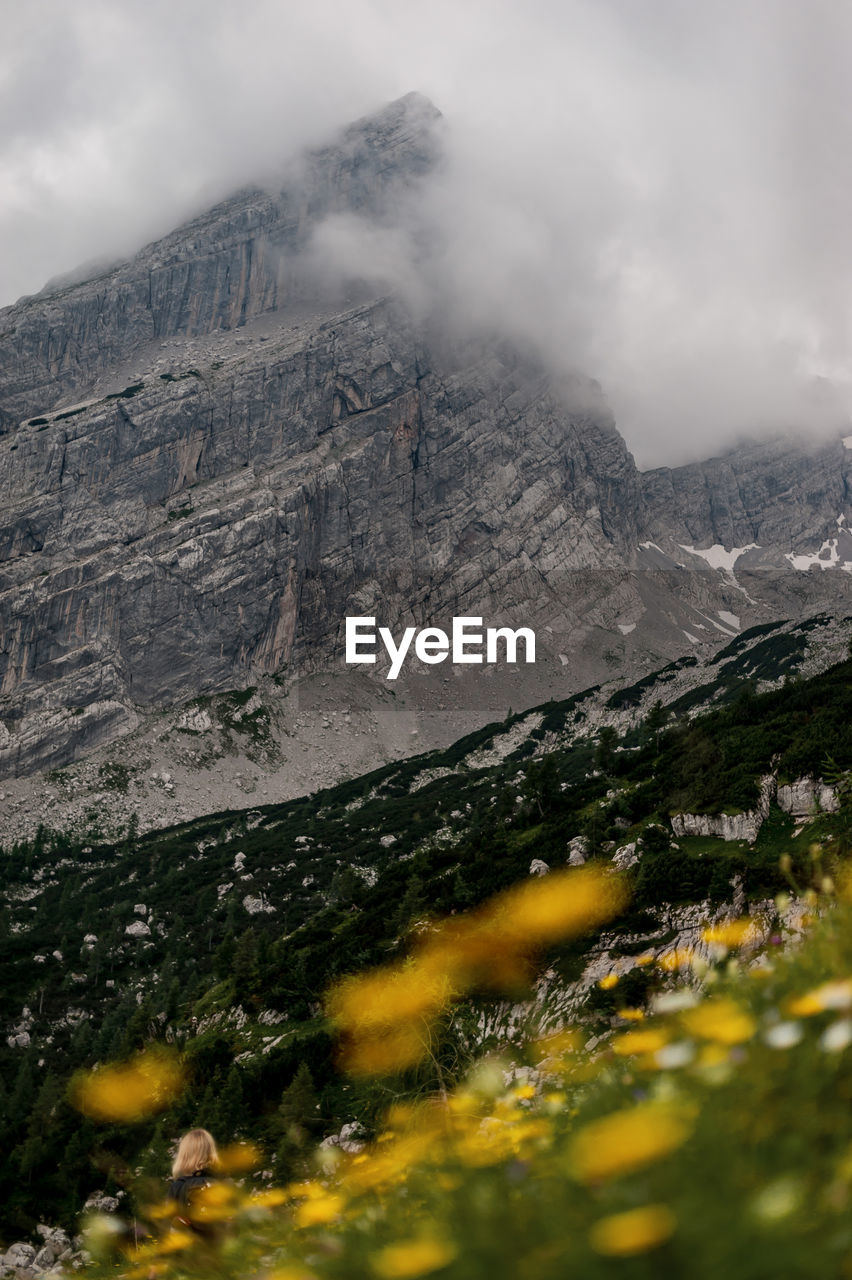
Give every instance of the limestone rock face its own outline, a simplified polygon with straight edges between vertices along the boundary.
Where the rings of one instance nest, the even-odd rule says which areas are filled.
[[[422,342],[403,313],[387,302],[375,302],[322,324],[284,328],[262,346],[166,380],[148,374],[130,399],[101,399],[68,419],[53,413],[45,427],[26,428],[0,439],[0,554],[0,684],[7,737],[0,745],[0,763],[14,772],[58,763],[135,725],[140,711],[275,672],[313,669],[342,655],[346,614],[437,620],[442,615],[511,616],[541,605],[540,570],[549,563],[555,579],[576,575],[580,597],[600,596],[601,586],[587,566],[617,565],[606,526],[616,527],[620,508],[629,511],[634,478],[629,457],[606,414],[572,419],[553,398],[542,375],[509,352],[451,354]]]
[[[672,828],[676,836],[711,836],[730,841],[742,840],[753,844],[774,800],[782,810],[798,818],[808,817],[816,811],[835,812],[839,806],[835,791],[821,780],[805,777],[788,784],[778,785],[773,775],[761,779],[759,800],[754,810],[733,814],[677,814],[672,817]]]
[[[292,165],[266,188],[246,189],[95,278],[60,282],[0,313],[0,776],[20,776],[67,763],[149,724],[153,714],[207,694],[342,668],[346,615],[377,616],[380,625],[443,626],[454,616],[482,616],[487,625],[531,626],[538,635],[536,684],[517,690],[525,705],[723,643],[752,622],[840,607],[852,581],[852,537],[841,518],[851,454],[838,442],[809,458],[781,444],[691,468],[639,474],[597,387],[578,376],[556,388],[533,359],[504,343],[451,333],[441,317],[417,316],[367,283],[325,278],[311,249],[314,233],[331,216],[351,214],[392,227],[440,157],[440,117],[428,100],[412,93],[346,130],[336,142]],[[205,707],[189,708],[179,731],[204,739],[213,725]],[[248,721],[262,710],[249,703],[232,714]],[[414,736],[411,751],[432,745]]]
[[[790,784],[780,785],[777,790],[777,803],[781,809],[797,818],[806,818],[816,811],[836,812],[839,804],[834,789],[819,779],[804,777],[796,780]]]
[[[82,399],[102,373],[122,367],[148,344],[236,329],[260,315],[316,300],[316,281],[304,277],[298,260],[318,223],[331,214],[352,213],[377,219],[391,211],[407,186],[432,166],[436,153],[435,125],[441,113],[422,95],[412,93],[346,130],[334,144],[311,153],[280,176],[278,188],[249,187],[142,250],[134,258],[83,281],[60,282],[0,313],[0,429],[13,430],[23,418],[44,413],[63,397]]]
[[[778,548],[790,551],[822,531],[829,539],[838,536],[837,518],[848,513],[849,478],[852,474],[852,452],[838,437],[809,449],[790,439],[782,437],[740,447],[718,458],[674,468],[657,468],[642,476],[643,499],[657,535],[669,534],[675,541],[700,548],[715,544],[728,550],[756,544],[755,550]],[[841,523],[842,542],[852,535],[842,533],[846,520]],[[746,563],[760,563],[756,556]]]

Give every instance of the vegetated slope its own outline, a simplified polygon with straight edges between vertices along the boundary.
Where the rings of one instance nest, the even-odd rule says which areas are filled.
[[[245,1178],[227,1186],[229,1227],[218,1250],[171,1230],[128,1259],[106,1220],[95,1223],[87,1238],[102,1260],[94,1276],[134,1280],[149,1267],[165,1280],[184,1280],[189,1275],[239,1280],[308,1276],[321,1280],[439,1274],[447,1280],[541,1280],[682,1277],[699,1280],[809,1279],[848,1273],[852,1071],[852,980],[852,908],[849,903],[849,860],[835,859],[839,890],[827,879],[807,897],[808,917],[795,944],[780,934],[755,939],[753,927],[740,920],[715,929],[712,953],[683,957],[681,971],[636,1025],[637,1009],[624,1009],[608,1031],[585,1042],[580,1027],[519,1040],[497,1056],[482,1057],[447,1096],[387,1108],[374,1141],[316,1159],[308,1179],[258,1192]],[[372,970],[364,982],[395,1001],[387,972]],[[546,882],[521,886],[521,899],[541,901]]]
[[[805,874],[812,841],[845,838],[846,814],[816,815],[797,834],[791,817],[773,808],[754,846],[695,838],[673,842],[668,817],[674,811],[710,812],[753,805],[759,777],[773,770],[781,781],[823,773],[829,753],[836,771],[852,769],[852,661],[758,695],[735,668],[738,650],[724,659],[718,689],[729,701],[699,716],[656,709],[619,739],[614,729],[576,738],[581,697],[546,706],[466,738],[449,750],[385,767],[355,781],[287,804],[227,813],[115,845],[80,846],[56,834],[8,849],[0,862],[2,966],[2,1140],[8,1155],[0,1180],[5,1226],[21,1231],[41,1217],[69,1222],[93,1187],[139,1166],[162,1174],[168,1143],[182,1127],[201,1121],[224,1137],[254,1135],[277,1157],[280,1174],[295,1157],[289,1135],[293,1099],[279,1111],[283,1092],[297,1089],[308,1130],[316,1136],[356,1117],[369,1121],[384,1091],[348,1083],[337,1074],[321,996],[332,979],[400,953],[406,933],[426,917],[466,909],[527,874],[533,857],[564,866],[570,840],[582,834],[589,857],[608,860],[616,846],[637,841],[641,859],[629,872],[634,889],[629,911],[609,932],[608,955],[671,945],[659,909],[678,903],[731,901],[733,879],[747,897],[766,897],[781,888],[778,855],[791,852],[794,871]],[[191,1086],[165,1117],[134,1129],[96,1127],[73,1112],[64,1096],[73,1069],[122,1056],[153,1040],[176,1044],[186,1056]],[[466,1006],[448,1027],[436,1057],[448,1071],[488,1038],[507,1034],[492,1001]],[[551,955],[551,992],[578,980],[597,941],[592,937]],[[430,1067],[399,1087],[425,1088],[436,1083]],[[607,1000],[596,988],[587,1015],[609,1016]],[[310,1070],[319,1108],[306,1098],[303,1064]],[[630,999],[640,1004],[650,980],[638,975]]]

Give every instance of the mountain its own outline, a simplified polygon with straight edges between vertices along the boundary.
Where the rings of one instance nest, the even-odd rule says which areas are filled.
[[[247,748],[234,731],[230,777],[245,774],[243,789],[283,796],[281,773],[329,780],[424,747],[444,745],[485,720],[616,676],[638,677],[691,651],[706,657],[750,624],[848,610],[852,549],[845,508],[851,454],[839,439],[810,451],[780,440],[679,469],[639,473],[597,385],[580,375],[557,385],[531,355],[498,338],[454,332],[441,316],[418,314],[368,281],[337,280],[317,264],[315,234],[330,216],[352,215],[384,228],[397,226],[441,162],[441,114],[421,95],[411,94],[345,130],[335,142],[286,166],[270,188],[247,188],[121,263],[87,279],[62,280],[0,313],[0,768],[9,785],[0,803],[9,817],[43,786],[34,775],[97,755],[97,769],[147,774],[145,793],[169,794],[162,774],[185,773],[178,817],[207,811],[218,782],[206,739],[205,698],[250,698],[255,739]],[[458,669],[412,666],[391,690],[381,665],[368,676],[342,662],[344,618],[373,614],[393,630],[466,616],[537,629],[537,663],[459,676]],[[299,734],[300,709],[318,704],[326,716],[342,707],[331,746]],[[176,716],[177,739],[163,728],[163,717]]]

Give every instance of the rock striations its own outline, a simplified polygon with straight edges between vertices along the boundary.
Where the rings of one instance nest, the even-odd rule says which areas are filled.
[[[839,441],[811,457],[779,443],[699,466],[639,474],[595,385],[576,379],[570,392],[555,391],[542,368],[504,343],[449,339],[436,321],[413,317],[397,299],[319,275],[311,237],[329,215],[346,213],[392,223],[440,157],[440,115],[425,98],[413,93],[349,128],[337,142],[291,166],[275,190],[247,189],[94,279],[55,285],[0,312],[0,773],[10,777],[65,763],[137,727],[145,717],[210,692],[341,668],[345,615],[376,614],[388,625],[437,623],[464,614],[537,627],[543,690],[568,692],[617,668],[640,671],[690,649],[716,646],[751,622],[845,606],[852,555],[844,505],[852,456]]]

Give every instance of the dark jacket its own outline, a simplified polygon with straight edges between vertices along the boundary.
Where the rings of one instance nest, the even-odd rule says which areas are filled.
[[[184,1208],[190,1208],[193,1193],[198,1189],[208,1185],[213,1179],[213,1175],[203,1168],[190,1175],[183,1175],[172,1180],[169,1186],[168,1197]]]
[[[180,1225],[188,1227],[198,1235],[208,1238],[214,1238],[218,1233],[214,1224],[196,1221],[192,1211],[192,1200],[195,1193],[215,1180],[215,1175],[203,1168],[190,1175],[184,1175],[174,1179],[169,1184],[168,1197],[179,1206],[177,1221]]]

